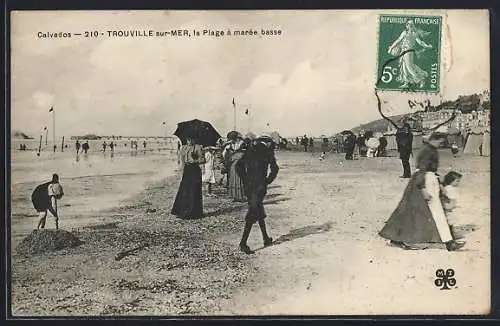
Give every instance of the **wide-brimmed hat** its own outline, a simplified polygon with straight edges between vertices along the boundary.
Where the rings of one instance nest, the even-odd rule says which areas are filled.
[[[254,134],[255,133],[249,132],[245,135],[246,140],[247,139],[253,140],[257,138],[258,137]]]
[[[270,134],[266,133],[264,133],[260,134],[257,138],[257,140],[262,141],[267,141],[274,142],[273,138]]]
[[[231,140],[235,140],[239,138],[241,138],[242,140],[243,136],[238,131],[232,130],[234,131],[230,131],[227,135],[227,139]]]

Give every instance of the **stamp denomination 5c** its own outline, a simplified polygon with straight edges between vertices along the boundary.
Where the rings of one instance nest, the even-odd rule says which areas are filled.
[[[381,90],[392,90],[439,93],[440,89],[440,62],[442,18],[437,16],[379,15],[379,32],[377,66],[377,75],[379,79],[377,88]]]

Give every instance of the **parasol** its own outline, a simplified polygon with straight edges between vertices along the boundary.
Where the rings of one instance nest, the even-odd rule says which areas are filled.
[[[214,146],[221,137],[220,135],[210,123],[202,120],[195,119],[178,123],[176,131],[175,130],[174,135],[178,137],[183,145],[186,144],[187,138],[193,138],[197,144],[199,144],[205,147],[208,146]]]
[[[270,133],[270,135],[269,135],[273,140],[276,144],[279,144],[281,139],[281,137],[277,131],[273,131],[275,132]]]
[[[366,141],[367,148],[368,147],[372,149],[377,149],[380,144],[379,139],[377,138],[372,138],[374,137],[370,138]]]
[[[343,131],[339,134],[346,135],[353,134],[353,132],[349,130],[345,130]]]

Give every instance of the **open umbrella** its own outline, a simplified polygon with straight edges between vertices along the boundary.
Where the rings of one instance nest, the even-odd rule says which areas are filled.
[[[353,134],[353,132],[349,130],[345,130],[343,131],[339,134],[346,135]]]
[[[270,133],[270,136],[276,144],[279,144],[281,139],[281,137],[277,131],[274,131]]]
[[[173,135],[177,136],[180,139],[182,144],[186,144],[187,138],[192,138],[199,144],[205,147],[208,146],[215,146],[217,142],[221,137],[220,135],[210,123],[202,120],[195,119],[178,123],[177,128]]]
[[[367,147],[371,148],[372,149],[376,149],[380,144],[380,143],[378,138],[371,137],[373,138],[369,138],[366,142]]]

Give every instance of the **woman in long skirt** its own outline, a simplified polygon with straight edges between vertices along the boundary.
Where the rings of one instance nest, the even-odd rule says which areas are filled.
[[[195,143],[192,139],[188,139],[187,144],[182,152],[183,172],[182,179],[172,208],[171,213],[182,219],[197,219],[203,217],[202,183],[202,174],[200,164],[204,164],[205,160],[201,146]]]
[[[417,170],[411,177],[400,202],[383,228],[379,233],[380,236],[389,240],[392,245],[396,245],[406,249],[425,249],[429,243],[445,243],[447,250],[452,251],[460,249],[464,244],[455,241],[452,236],[439,197],[439,181],[436,173],[438,166],[438,155],[437,148],[443,140],[432,135],[417,156]]]
[[[240,176],[240,173],[238,173],[243,167],[241,163],[241,159],[243,158],[244,148],[244,142],[242,137],[239,133],[235,131],[228,132],[227,138],[231,141],[226,147],[224,151],[224,156],[228,158],[229,163],[228,184],[228,196],[233,199],[233,201],[241,202],[245,202],[246,200],[243,181]]]
[[[238,150],[231,155],[231,165],[229,173],[229,182],[228,193],[229,197],[233,199],[233,201],[240,202],[245,202],[246,200],[244,185],[243,181],[241,177],[242,173],[241,174],[241,169],[243,169],[243,165],[241,164],[241,160],[244,154],[242,150]]]

